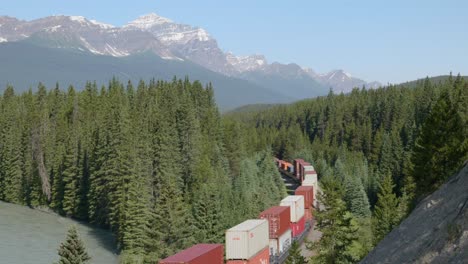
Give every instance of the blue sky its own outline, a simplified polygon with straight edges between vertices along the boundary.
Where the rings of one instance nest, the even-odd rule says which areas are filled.
[[[110,0],[5,0],[0,6],[0,15],[7,15],[29,20],[55,14],[79,15],[120,26],[141,15],[153,12],[178,22],[203,27],[217,40],[222,49],[240,55],[246,55],[256,53],[266,55],[268,60],[286,63],[294,62],[305,67],[310,67],[318,72],[326,72],[333,69],[344,69],[353,75],[369,81],[376,80],[386,83],[396,83],[421,77],[445,74],[451,72],[468,75],[468,1],[460,0],[427,0],[399,1],[367,0],[341,1],[331,0],[325,1],[299,0],[295,1],[249,0],[224,1],[214,0],[163,0],[134,0],[130,1]]]

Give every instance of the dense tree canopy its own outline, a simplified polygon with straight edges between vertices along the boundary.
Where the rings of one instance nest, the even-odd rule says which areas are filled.
[[[390,86],[373,90],[355,89],[349,94],[335,94],[257,111],[221,116],[214,101],[213,87],[189,80],[155,81],[124,84],[115,79],[99,89],[96,83],[87,83],[81,92],[70,86],[65,92],[59,85],[49,90],[39,83],[37,90],[16,95],[13,87],[7,87],[0,99],[0,200],[31,206],[47,206],[62,215],[87,221],[112,230],[116,235],[122,254],[122,263],[156,263],[160,259],[198,242],[210,243],[223,241],[225,230],[248,218],[256,218],[259,212],[279,202],[286,194],[285,187],[273,162],[272,156],[284,159],[302,158],[312,163],[318,172],[324,191],[321,201],[328,210],[317,213],[317,220],[325,235],[321,245],[317,245],[320,255],[314,260],[321,261],[354,262],[363,256],[407,214],[413,202],[443,183],[467,158],[468,111],[467,98],[468,84],[460,77],[433,84],[428,78],[411,86]]]
[[[175,79],[171,82],[155,81],[141,82],[135,87],[130,81],[125,85],[114,78],[107,86],[99,88],[95,83],[88,83],[80,93],[70,86],[65,93],[58,85],[50,90],[39,84],[37,91],[16,95],[12,87],[8,87],[0,99],[0,200],[32,206],[46,205],[62,215],[87,221],[111,229],[116,235],[124,263],[156,262],[160,259],[198,242],[222,242],[226,229],[279,202],[286,192],[269,150],[249,151],[245,133],[236,122],[222,120],[214,101],[213,90],[210,85],[203,87],[201,83]]]
[[[250,152],[271,146],[275,155],[279,158],[286,159],[302,158],[312,163],[318,172],[319,180],[331,179],[345,191],[338,192],[338,200],[343,201],[344,209],[359,227],[357,231],[359,248],[354,251],[355,255],[349,257],[363,256],[372,246],[401,221],[412,208],[413,204],[442,183],[459,168],[468,157],[468,102],[467,98],[468,84],[459,76],[455,78],[451,76],[434,84],[429,78],[407,85],[391,85],[377,89],[355,89],[349,94],[335,94],[331,91],[327,96],[305,100],[289,105],[281,105],[256,111],[229,114],[230,119],[240,120],[248,133],[247,139]],[[328,212],[329,221],[345,221],[332,215],[335,208]],[[325,250],[323,254],[326,258],[329,251]],[[393,210],[392,215],[387,214],[387,210]],[[322,239],[324,244],[330,241]],[[386,201],[390,196],[392,201]]]

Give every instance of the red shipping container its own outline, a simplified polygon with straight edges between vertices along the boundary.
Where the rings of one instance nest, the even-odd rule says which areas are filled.
[[[308,208],[310,209],[305,209],[305,222],[311,222],[313,218],[312,208]]]
[[[224,251],[223,244],[197,244],[187,249],[182,251],[159,262],[161,264],[224,264]]]
[[[290,206],[274,206],[260,213],[259,218],[262,219],[267,219],[269,223],[269,238],[272,239],[277,238],[280,236],[290,228]]]
[[[295,159],[294,162],[295,174],[296,178],[299,178],[300,172],[300,164],[305,161],[302,159]]]
[[[252,259],[246,260],[229,260],[225,263],[228,264],[267,264],[271,263],[269,261],[270,256],[269,253],[269,247],[266,247],[265,249],[261,251],[256,255],[251,258]]]
[[[299,236],[300,235],[304,232],[305,228],[305,216],[298,220],[300,221],[294,223],[292,222],[291,221],[290,225],[292,232],[292,236],[295,237]]]
[[[312,207],[314,201],[313,200],[314,195],[313,190],[313,186],[301,186],[297,188],[295,192],[295,195],[300,195],[304,196],[304,206],[306,209]]]

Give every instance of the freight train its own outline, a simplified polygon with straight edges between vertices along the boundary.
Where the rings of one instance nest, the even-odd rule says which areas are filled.
[[[278,206],[274,206],[260,213],[258,219],[247,220],[227,230],[225,237],[225,253],[223,244],[198,244],[160,261],[160,264],[272,264],[282,264],[288,256],[291,244],[295,241],[301,242],[313,226],[313,211],[316,204],[315,197],[318,185],[316,173],[313,166],[301,159],[296,159],[291,163],[275,158],[275,163],[281,173],[293,178],[302,184],[295,191],[295,195],[286,196]]]

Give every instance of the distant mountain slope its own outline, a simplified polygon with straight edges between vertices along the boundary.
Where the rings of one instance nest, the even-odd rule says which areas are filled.
[[[22,264],[53,263],[58,260],[58,255],[57,250],[60,244],[65,240],[67,231],[70,225],[76,225],[80,235],[92,259],[90,263],[97,264],[113,264],[118,262],[117,247],[116,241],[110,231],[101,229],[50,213],[45,212],[18,205],[11,204],[0,201],[0,263],[11,264]]]
[[[327,94],[329,90],[329,88],[313,79],[300,68],[300,66],[296,64],[290,64],[286,65],[277,63],[267,65],[260,70],[247,71],[239,75],[240,78],[245,79],[262,86],[267,87],[274,92],[279,93],[285,96],[294,98],[296,100],[314,97]]]
[[[188,61],[210,70],[226,76],[248,80],[273,92],[299,99],[326,94],[331,87],[336,93],[349,92],[352,88],[365,86],[371,88],[380,85],[376,83],[368,83],[358,78],[353,77],[341,70],[334,71],[324,74],[316,74],[310,69],[303,68],[296,64],[268,63],[266,57],[260,54],[247,56],[237,56],[229,52],[223,51],[218,44],[217,40],[204,29],[199,27],[179,23],[152,13],[141,16],[121,27],[114,26],[79,16],[70,16],[58,15],[27,21],[5,16],[0,16],[0,42],[10,42],[25,41],[46,47],[65,50],[84,51],[98,55],[106,55],[116,57],[123,57],[135,55],[144,52],[151,52],[166,60]],[[178,76],[184,72],[176,72]]]
[[[82,88],[87,80],[96,81],[100,84],[106,84],[114,76],[123,81],[130,79],[136,83],[141,79],[147,81],[152,78],[170,80],[175,76],[182,78],[188,75],[191,80],[199,80],[204,83],[212,82],[218,104],[222,110],[231,109],[246,104],[288,102],[293,100],[289,97],[269,90],[260,86],[238,78],[228,77],[187,61],[171,60],[165,60],[149,52],[123,57],[101,56],[78,50],[73,51],[41,47],[25,42],[0,43],[0,61],[6,63],[0,69],[0,92],[4,89],[7,83],[14,85],[17,91],[23,91],[31,87],[35,88],[40,81],[50,87],[54,87],[56,82],[60,83],[63,89],[71,83],[78,89]]]
[[[245,105],[231,110],[225,113],[225,115],[227,115],[243,113],[255,112],[262,111],[278,106],[280,104],[251,104],[249,105]]]
[[[421,201],[409,216],[395,229],[384,238],[369,254],[361,263],[468,263],[468,164],[460,172],[449,179],[447,183],[442,186],[435,192]]]
[[[427,77],[431,83],[437,83],[446,81],[449,77],[449,75],[441,75],[439,76]],[[418,83],[419,82],[424,82],[426,78],[422,78],[420,79],[419,79],[402,83],[399,85],[402,85],[410,87],[415,87]],[[461,76],[466,80],[468,80],[468,76]],[[452,77],[455,78],[455,76]]]

